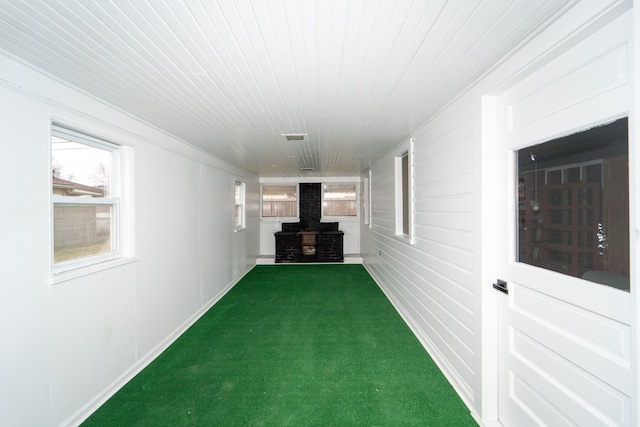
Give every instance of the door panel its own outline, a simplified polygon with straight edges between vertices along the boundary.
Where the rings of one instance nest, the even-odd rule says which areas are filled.
[[[630,390],[629,368],[619,353],[629,349],[629,327],[578,307],[574,304],[541,293],[523,285],[513,286],[510,295],[512,301],[511,312],[510,351],[515,371],[530,384],[537,384],[533,388],[551,404],[560,408],[573,420],[584,419],[578,425],[597,425],[599,420],[614,421],[612,425],[624,425],[625,415],[630,413],[630,399],[619,390]],[[596,328],[592,333],[588,328],[592,326]]]
[[[535,425],[564,425],[567,419],[578,425],[630,425],[632,377],[629,364],[630,326],[576,305],[576,298],[568,301],[540,292],[535,287],[536,281],[527,281],[529,286],[510,279],[507,300],[501,307],[500,321],[503,325],[500,338],[501,346],[500,418],[504,425],[527,425],[530,421]],[[559,277],[555,285],[561,287],[563,277]],[[575,425],[567,420],[566,425]]]
[[[507,282],[508,294],[500,294],[498,312],[499,368],[499,420],[505,426],[547,425],[552,426],[631,426],[636,369],[632,364],[631,324],[634,317],[631,293],[518,261],[519,215],[516,153],[522,149],[607,122],[628,114],[632,91],[628,79],[628,37],[632,17],[627,14],[527,77],[500,96],[498,101],[499,129],[498,135],[499,195],[498,213],[498,266],[499,278]]]

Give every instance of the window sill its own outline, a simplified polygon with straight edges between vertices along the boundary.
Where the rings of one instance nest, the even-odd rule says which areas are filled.
[[[270,221],[271,222],[299,222],[299,217],[260,217],[261,221],[266,222]]]
[[[139,261],[136,257],[123,257],[117,259],[101,262],[68,270],[53,274],[53,275],[49,280],[49,285],[54,285],[68,281],[85,276],[91,275],[99,272],[118,267]]]
[[[353,215],[345,216],[347,215],[343,216],[325,216],[321,217],[321,222],[328,222],[343,221],[347,221],[351,220],[355,221],[359,221],[359,216]]]
[[[415,240],[410,238],[408,235],[404,234],[396,234],[394,237],[398,240],[406,244],[413,246],[415,245]]]

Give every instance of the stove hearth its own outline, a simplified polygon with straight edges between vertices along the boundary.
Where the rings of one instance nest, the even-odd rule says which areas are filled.
[[[302,223],[282,223],[282,231],[275,233],[276,248],[275,263],[281,263],[335,262],[344,262],[343,247],[343,239],[344,233],[338,229],[338,222],[327,222],[318,224],[318,230],[309,230],[303,227]]]
[[[275,263],[333,262],[344,262],[343,247],[344,232],[340,231],[338,222],[321,222],[321,206],[322,196],[320,183],[299,183],[300,196],[299,201],[299,222],[291,223],[282,223],[281,231],[275,233]]]

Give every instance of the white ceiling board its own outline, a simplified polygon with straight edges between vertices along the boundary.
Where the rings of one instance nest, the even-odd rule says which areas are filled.
[[[347,0],[112,0],[6,0],[0,3],[0,48],[13,57],[216,156],[265,177],[308,176],[356,176],[407,137],[466,88],[564,12],[576,0]],[[307,133],[305,142],[287,142],[283,134]]]

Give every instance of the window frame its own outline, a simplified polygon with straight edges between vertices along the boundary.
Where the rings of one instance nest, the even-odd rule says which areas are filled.
[[[357,182],[322,182],[321,185],[321,217],[329,219],[354,219],[358,218],[359,214],[358,201],[359,203],[359,186]],[[355,195],[354,206],[355,211],[353,215],[329,215],[325,213],[325,187],[332,185],[345,185],[353,186]]]
[[[300,193],[299,182],[292,183],[266,182],[260,184],[260,218],[264,220],[270,220],[291,219],[298,219],[300,210],[299,203]],[[264,216],[263,206],[264,200],[264,186],[277,187],[295,187],[296,194],[295,207],[295,216]]]
[[[414,209],[415,205],[414,184],[415,179],[414,150],[414,138],[409,138],[397,147],[394,153],[394,170],[395,192],[394,196],[395,212],[395,236],[401,240],[413,245],[415,244],[415,214]],[[406,156],[406,174],[403,163]],[[402,177],[406,176],[406,180]]]
[[[246,228],[246,183],[239,180],[235,180],[234,189],[234,231],[242,230]],[[238,216],[238,208],[240,208],[240,212]],[[239,194],[239,201],[238,198],[238,192]]]
[[[50,246],[51,254],[50,259],[52,284],[111,267],[116,263],[125,263],[131,261],[132,238],[124,236],[126,226],[130,226],[131,221],[124,216],[129,213],[129,209],[122,205],[128,205],[123,200],[125,192],[124,179],[129,176],[123,164],[127,162],[132,153],[126,154],[129,147],[113,142],[105,138],[94,136],[89,133],[71,128],[52,120],[50,125],[49,140],[50,157],[49,165],[50,171],[49,175],[50,213]],[[82,197],[53,194],[53,167],[51,159],[53,158],[53,145],[52,141],[54,137],[59,137],[81,144],[110,152],[111,156],[109,193],[103,197]],[[55,229],[54,214],[56,206],[60,205],[81,207],[86,206],[109,206],[111,210],[110,225],[110,237],[112,250],[106,253],[84,256],[60,262],[55,262]]]
[[[633,287],[630,231],[632,227],[630,212],[630,145],[628,116],[624,116],[608,123],[549,138],[543,141],[514,150],[516,192],[517,196],[514,210],[515,246],[514,260],[518,263],[631,293]],[[569,180],[570,170],[578,173]]]
[[[371,228],[372,225],[371,222],[371,170],[369,169],[366,176],[363,181],[363,203],[362,203],[364,211],[364,224]]]

